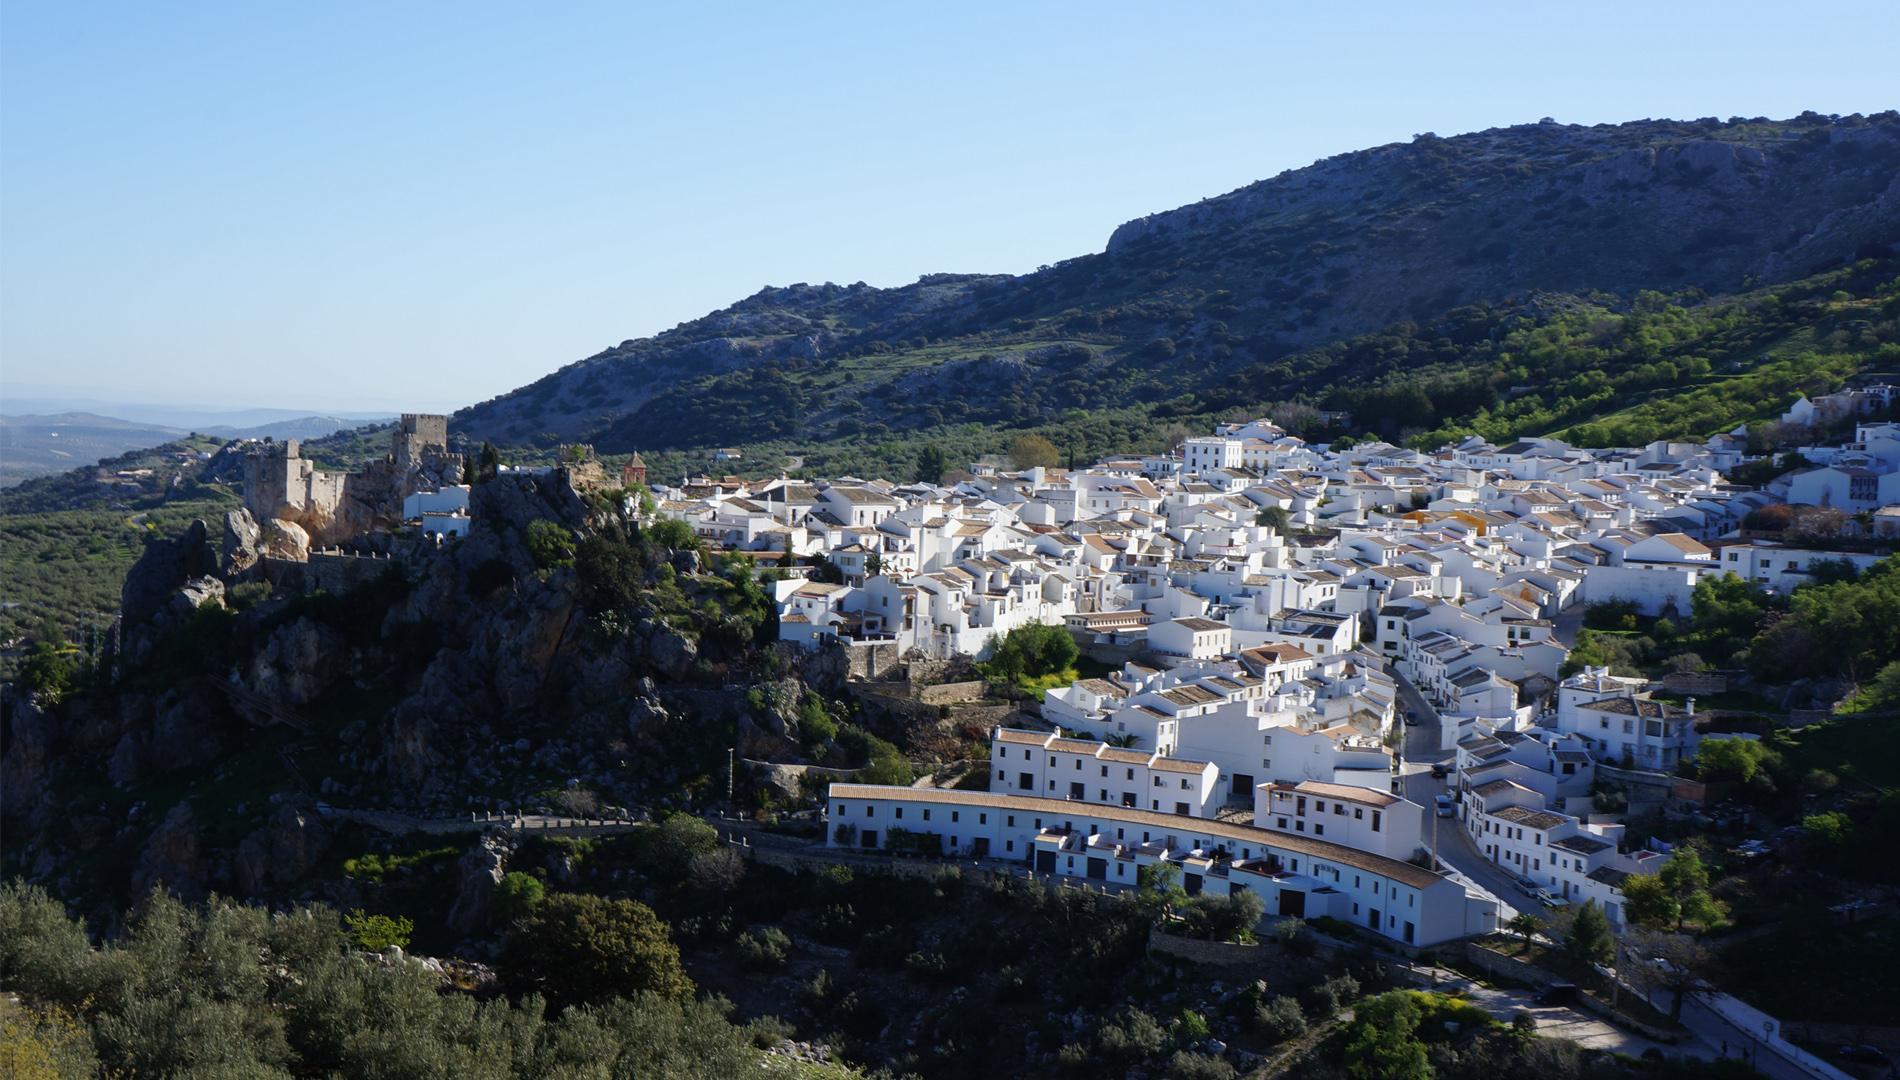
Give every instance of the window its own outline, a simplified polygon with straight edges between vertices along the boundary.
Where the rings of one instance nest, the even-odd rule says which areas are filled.
[[[1381,830],[1381,811],[1374,810],[1372,816],[1372,820],[1371,827],[1372,831],[1377,832]]]
[[[960,812],[953,810],[951,819],[952,823],[957,823],[960,819]]]
[[[1364,816],[1364,809],[1360,807],[1354,807],[1354,820],[1363,820]]]
[[[865,816],[867,817],[871,817],[875,815],[875,808],[868,805],[864,808]]]
[[[1314,835],[1324,835],[1324,823],[1315,823],[1314,830]]]
[[[979,824],[987,824],[987,813],[979,813]]]
[[[1276,821],[1277,828],[1284,829],[1288,826],[1287,818],[1283,817],[1278,817]]]
[[[894,813],[895,818],[900,819],[904,817],[904,807],[896,807]]]
[[[1343,804],[1335,803],[1334,808],[1334,812],[1335,816],[1343,816],[1345,813],[1345,808]]]

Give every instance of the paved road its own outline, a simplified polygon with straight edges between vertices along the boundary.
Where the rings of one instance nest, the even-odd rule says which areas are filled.
[[[1433,797],[1449,790],[1448,780],[1431,777],[1429,769],[1433,762],[1451,759],[1453,753],[1440,749],[1443,722],[1438,712],[1410,682],[1395,669],[1388,669],[1398,683],[1402,706],[1423,718],[1418,726],[1405,728],[1401,785],[1406,798],[1427,807],[1424,841],[1442,860],[1479,891],[1499,901],[1499,926],[1515,915],[1521,905],[1530,906],[1534,913],[1542,914],[1541,905],[1532,905],[1512,884],[1513,876],[1488,860],[1473,846],[1458,818],[1436,818]]]

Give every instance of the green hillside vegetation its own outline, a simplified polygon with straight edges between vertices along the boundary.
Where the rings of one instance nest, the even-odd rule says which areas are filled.
[[[225,496],[168,502],[144,511],[90,510],[0,515],[0,577],[5,583],[5,606],[0,608],[0,641],[11,641],[22,635],[36,632],[49,621],[74,642],[86,642],[95,630],[105,630],[116,614],[125,573],[142,551],[145,537],[172,537],[195,519],[218,520],[235,501]]]
[[[651,338],[625,342],[455,416],[469,437],[512,447],[586,441],[605,453],[679,451],[703,463],[711,446],[781,449],[808,460],[886,443],[956,438],[966,424],[1014,430],[1062,426],[1074,412],[1199,417],[1279,403],[1364,410],[1360,428],[1394,439],[1474,427],[1531,435],[1616,418],[1577,437],[1603,439],[1742,413],[1736,400],[1791,381],[1787,375],[1718,389],[1716,380],[1751,373],[1768,354],[1801,361],[1804,346],[1784,340],[1810,322],[1826,321],[1805,351],[1862,358],[1885,340],[1865,341],[1846,324],[1892,319],[1874,310],[1819,310],[1839,288],[1866,302],[1869,283],[1829,279],[1856,260],[1887,259],[1900,227],[1878,195],[1900,162],[1900,113],[1861,117],[1637,123],[1586,128],[1546,122],[1350,153],[1117,229],[1105,252],[1066,260],[1022,276],[934,275],[895,289],[830,284],[777,287]],[[1685,384],[1708,391],[1680,415],[1619,414]],[[1818,377],[1824,383],[1850,364],[1844,358]]]
[[[1716,300],[1696,294],[1535,298],[1519,304],[1465,306],[1427,323],[1408,323],[1242,370],[1230,378],[1204,378],[1186,393],[1115,408],[1066,407],[1049,418],[1022,424],[1043,407],[1039,390],[1024,398],[985,392],[973,384],[954,404],[900,396],[889,383],[855,390],[871,402],[807,441],[783,434],[746,441],[742,473],[774,474],[788,458],[798,457],[808,475],[878,475],[911,480],[908,467],[927,446],[939,448],[954,468],[985,454],[1001,454],[1023,430],[1041,434],[1080,464],[1111,454],[1155,451],[1222,418],[1276,414],[1291,428],[1315,440],[1347,433],[1431,448],[1473,433],[1497,441],[1532,435],[1555,435],[1585,446],[1639,445],[1658,439],[1694,439],[1775,418],[1797,395],[1829,392],[1861,372],[1900,370],[1900,260],[1880,257],[1794,283]],[[765,435],[827,411],[827,394],[843,387],[816,366],[790,364],[706,378],[698,405],[713,417],[755,409],[776,419],[747,429]],[[640,448],[659,480],[709,468],[699,445],[653,451],[663,429],[655,429]],[[1351,426],[1335,429],[1320,423],[1320,409],[1350,412]],[[1112,387],[1092,387],[1076,396],[1083,401],[1113,397]],[[946,411],[984,414],[970,422],[936,422]]]

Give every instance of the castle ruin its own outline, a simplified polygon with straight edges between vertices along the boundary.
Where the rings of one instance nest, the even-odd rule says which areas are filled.
[[[447,416],[434,414],[403,414],[392,437],[391,452],[359,473],[325,471],[301,455],[299,441],[261,442],[246,457],[244,501],[258,524],[285,523],[298,527],[312,546],[334,544],[362,534],[401,524],[403,499],[415,491],[461,482],[464,458],[448,450]]]

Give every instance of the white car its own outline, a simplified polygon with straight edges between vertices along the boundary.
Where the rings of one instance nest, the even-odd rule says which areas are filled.
[[[1569,900],[1552,892],[1546,888],[1538,888],[1534,894],[1534,898],[1551,908],[1561,909],[1570,906]]]

